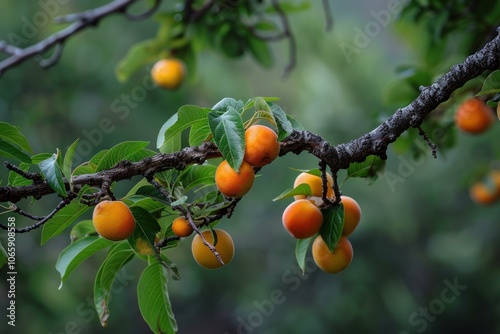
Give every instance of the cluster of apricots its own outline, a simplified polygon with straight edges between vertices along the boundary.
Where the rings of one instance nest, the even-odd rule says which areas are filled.
[[[226,159],[220,163],[216,170],[215,177],[215,182],[218,189],[224,196],[236,198],[245,195],[251,188],[254,182],[255,174],[253,167],[262,167],[270,163],[278,156],[280,149],[280,145],[276,132],[270,128],[262,125],[251,125],[245,132],[245,151],[243,161],[238,171],[233,170]]]
[[[151,70],[151,75],[153,80],[158,86],[163,88],[167,90],[175,90],[179,88],[183,82],[186,74],[185,66],[182,60],[174,58],[159,59],[153,66]]]
[[[352,246],[348,238],[353,232],[359,224],[361,217],[361,210],[359,205],[353,198],[346,196],[341,196],[341,203],[344,208],[344,222],[342,235],[332,253],[319,233],[323,223],[323,214],[320,208],[322,204],[323,182],[321,177],[307,173],[300,173],[294,183],[294,189],[304,183],[310,186],[311,192],[311,196],[299,195],[294,196],[294,202],[287,206],[283,213],[282,220],[285,230],[293,237],[299,239],[304,239],[316,236],[313,243],[312,248],[313,259],[319,268],[328,273],[338,273],[347,268],[352,261],[353,255],[353,251]],[[334,200],[333,183],[332,176],[326,172],[327,180],[327,190],[326,197],[331,200]]]

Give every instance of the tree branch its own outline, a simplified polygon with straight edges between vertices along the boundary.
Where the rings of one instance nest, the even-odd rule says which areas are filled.
[[[462,63],[455,65],[445,74],[429,87],[424,87],[418,97],[406,107],[399,109],[386,121],[370,132],[347,143],[332,146],[320,136],[307,131],[294,131],[281,142],[280,156],[290,153],[299,154],[304,151],[309,152],[328,165],[332,173],[336,174],[339,170],[348,168],[351,163],[364,161],[369,155],[376,155],[385,159],[388,145],[395,141],[402,133],[412,127],[418,129],[428,114],[448,99],[454,91],[486,71],[498,69],[500,65],[500,34],[493,39],[480,50],[470,56]],[[167,154],[160,153],[135,163],[124,161],[111,169],[92,174],[88,174],[75,177],[72,181],[75,193],[85,185],[100,187],[106,182],[110,183],[131,178],[138,175],[149,175],[169,169],[183,169],[192,164],[200,164],[209,159],[221,156],[217,146],[209,141],[199,146],[186,148],[178,152]],[[31,196],[38,198],[54,192],[47,183],[38,181],[30,185],[16,187],[4,186],[0,187],[0,202],[16,202],[24,198]],[[70,186],[66,181],[67,190]]]
[[[37,55],[39,55],[49,50],[53,47],[56,47],[53,56],[48,59],[41,62],[41,67],[48,67],[54,65],[61,55],[63,45],[66,40],[80,31],[90,27],[96,26],[102,19],[114,13],[123,13],[130,19],[136,20],[145,18],[151,15],[159,6],[161,0],[156,0],[152,8],[145,13],[138,16],[133,16],[126,12],[129,6],[139,0],[115,0],[105,5],[80,13],[68,15],[54,19],[56,23],[68,23],[72,22],[72,24],[41,41],[33,45],[23,49],[9,44],[4,41],[0,41],[0,51],[12,55],[0,62],[0,76],[7,70]]]

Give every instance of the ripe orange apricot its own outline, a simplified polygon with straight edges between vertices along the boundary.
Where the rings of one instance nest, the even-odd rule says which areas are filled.
[[[304,172],[304,173],[299,174],[295,180],[294,184],[294,188],[304,183],[308,184],[311,189],[312,196],[322,198],[322,181],[321,177]],[[327,199],[334,199],[334,194],[332,186],[333,186],[333,180],[332,176],[328,173],[326,173],[327,179],[327,187],[328,185],[327,194]],[[307,197],[304,195],[294,195],[295,200],[301,199],[305,199]]]
[[[100,236],[109,240],[116,241],[127,239],[134,231],[136,224],[133,214],[127,205],[121,201],[110,201],[106,200],[97,204],[94,209],[92,219],[94,227]]]
[[[266,165],[273,161],[279,154],[280,148],[280,144],[277,139],[278,139],[277,133],[268,127],[260,125],[254,125],[245,130],[245,151],[244,160],[248,162],[251,166],[261,167]]]
[[[223,266],[218,260],[214,253],[204,244],[202,238],[197,234],[193,239],[191,248],[193,256],[197,263],[201,266],[208,269],[216,269]],[[217,236],[217,243],[215,249],[219,254],[225,266],[234,258],[234,243],[230,235],[226,231],[219,229],[213,229]],[[202,234],[206,241],[213,246],[214,240],[211,230],[203,230]]]
[[[223,160],[218,166],[215,173],[215,182],[220,192],[227,197],[241,197],[247,193],[251,188],[254,182],[255,174],[252,166],[247,161],[243,161],[238,172],[234,171],[228,163],[227,160]]]
[[[455,115],[455,121],[458,128],[467,133],[476,134],[486,131],[491,126],[494,121],[494,116],[491,109],[487,106],[485,102],[477,98],[469,98],[462,103],[458,108]]]
[[[343,236],[347,236],[351,235],[358,225],[360,221],[361,217],[361,209],[359,205],[353,198],[346,196],[341,195],[341,202],[344,207],[344,225],[342,233]]]
[[[469,194],[472,200],[476,203],[482,205],[486,205],[491,204],[500,199],[500,171],[493,170],[481,180],[477,181],[471,186],[469,190]]]
[[[156,62],[152,68],[151,71],[152,78],[157,85],[168,90],[174,90],[180,87],[184,79],[185,75],[185,65],[181,60],[173,58],[167,59],[162,59]]]
[[[312,202],[306,199],[300,199],[293,202],[283,211],[282,220],[284,227],[288,232],[289,234],[298,239],[302,239],[311,237],[320,231],[323,220],[323,215],[319,208]]]
[[[352,261],[353,255],[353,249],[349,240],[345,236],[341,237],[333,252],[331,252],[321,236],[320,235],[313,241],[312,249],[313,259],[318,267],[325,272],[334,274],[342,271],[348,267]]]
[[[194,231],[192,227],[189,224],[188,220],[187,220],[183,217],[178,217],[173,221],[172,226],[172,230],[175,235],[181,237],[186,237],[190,236],[193,232]]]

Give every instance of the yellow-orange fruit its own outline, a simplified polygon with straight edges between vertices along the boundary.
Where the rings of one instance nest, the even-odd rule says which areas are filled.
[[[353,255],[353,249],[349,240],[345,236],[341,237],[333,252],[331,252],[321,236],[317,236],[313,243],[312,248],[313,259],[318,267],[325,272],[334,274],[342,271],[348,267],[352,261]]]
[[[216,184],[220,192],[227,197],[241,197],[247,193],[251,188],[254,182],[255,174],[252,166],[245,161],[243,161],[238,172],[234,171],[230,166],[226,160],[223,160],[216,169],[215,178]]]
[[[120,201],[110,201],[106,200],[97,204],[94,209],[92,218],[93,224],[96,230],[102,237],[113,241],[117,241],[127,239],[134,231],[136,224],[135,220],[131,211],[127,205]]]
[[[193,238],[191,250],[194,258],[199,265],[207,269],[215,269],[223,266],[218,260],[214,253],[204,244],[202,239],[198,234]],[[219,229],[213,229],[217,236],[217,243],[214,247],[220,256],[225,266],[234,258],[234,243],[230,235],[226,231]],[[202,234],[206,241],[213,246],[214,240],[211,230],[203,230]]]
[[[294,184],[294,188],[298,186],[303,183],[308,184],[311,189],[311,197],[317,197],[321,198],[323,189],[322,186],[322,181],[321,177],[304,172],[304,173],[299,174],[295,180]],[[326,173],[327,179],[327,199],[334,199],[334,194],[332,186],[333,186],[333,180],[332,176],[328,173]],[[300,199],[304,199],[307,197],[304,195],[296,195],[293,197],[297,200]]]
[[[305,199],[300,199],[293,202],[284,210],[282,217],[283,226],[289,234],[298,239],[302,239],[311,237],[320,231],[323,220],[323,215],[317,206],[310,201]]]
[[[346,196],[341,195],[341,202],[344,207],[344,225],[342,233],[343,236],[347,236],[351,235],[353,231],[357,228],[361,218],[361,209],[359,205],[353,198]]]
[[[181,60],[173,58],[167,59],[162,59],[156,62],[152,68],[151,71],[152,78],[157,85],[168,90],[174,90],[180,87],[184,79],[185,75],[185,65]]]
[[[190,236],[193,232],[194,231],[192,227],[189,224],[188,220],[187,220],[183,217],[178,217],[173,221],[172,226],[172,230],[175,235],[181,237],[186,237]]]
[[[482,179],[476,182],[471,186],[469,190],[469,194],[472,200],[476,203],[482,205],[486,205],[491,204],[497,201],[500,197],[500,171],[494,170],[487,175]]]
[[[244,160],[248,162],[251,166],[261,167],[270,163],[279,155],[280,148],[280,144],[277,139],[278,139],[277,133],[268,127],[260,125],[254,125],[245,130],[245,151]]]
[[[464,101],[458,108],[455,115],[455,121],[458,128],[465,132],[473,134],[478,134],[484,132],[491,126],[494,121],[494,116],[491,109],[487,106],[485,102],[477,98],[471,98]]]

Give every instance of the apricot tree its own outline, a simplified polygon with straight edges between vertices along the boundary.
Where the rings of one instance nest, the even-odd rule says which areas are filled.
[[[452,103],[461,100],[472,92],[494,108],[500,99],[500,16],[487,5],[434,5],[411,2],[403,8],[401,14],[415,20],[433,21],[428,26],[441,42],[429,43],[429,50],[444,53],[449,46],[445,42],[466,24],[482,22],[471,26],[478,38],[470,46],[468,56],[436,77],[437,69],[416,69],[417,74],[405,77],[392,93],[395,97],[403,95],[402,89],[418,91],[417,96],[370,132],[348,142],[334,145],[302,127],[299,121],[283,110],[275,97],[253,97],[243,101],[227,97],[212,106],[183,105],[160,127],[155,150],[149,149],[146,141],[126,141],[97,153],[88,160],[75,166],[74,159],[79,143],[78,138],[67,150],[35,154],[21,130],[12,124],[0,121],[0,155],[8,160],[4,165],[10,173],[0,188],[1,213],[15,214],[33,221],[33,225],[0,224],[8,236],[42,228],[41,244],[70,229],[71,242],[61,253],[56,263],[63,284],[77,266],[94,253],[107,248],[108,253],[97,273],[94,288],[94,304],[102,326],[106,325],[110,312],[109,307],[110,291],[116,275],[135,256],[147,263],[138,283],[138,303],[144,319],[154,333],[175,333],[178,329],[168,295],[168,277],[179,278],[179,269],[169,258],[169,249],[175,247],[194,231],[193,253],[198,263],[207,268],[218,268],[233,259],[232,239],[220,228],[232,215],[242,198],[251,188],[255,172],[265,174],[265,165],[285,155],[307,152],[317,158],[319,167],[305,172],[320,179],[320,193],[306,182],[300,182],[278,194],[276,199],[298,197],[293,206],[306,206],[314,214],[314,225],[303,235],[298,232],[296,254],[300,268],[304,270],[306,253],[311,246],[323,255],[316,262],[325,271],[335,273],[344,269],[352,261],[352,248],[344,233],[344,208],[338,173],[345,169],[348,176],[376,179],[383,174],[388,147],[398,140],[409,143],[421,136],[436,157],[439,150],[446,150],[448,143],[433,143],[428,134],[435,130]],[[124,83],[137,71],[162,59],[182,59],[188,76],[196,73],[197,55],[205,48],[213,48],[233,59],[249,53],[263,67],[273,67],[271,43],[284,40],[289,44],[288,62],[283,72],[288,76],[297,64],[295,48],[298,43],[289,25],[290,13],[307,9],[307,2],[298,5],[285,1],[172,1],[177,5],[163,10],[160,0],[148,2],[151,6],[138,15],[132,7],[138,0],[115,0],[98,8],[56,18],[55,22],[69,25],[40,42],[22,49],[13,34],[0,43],[0,50],[8,55],[0,64],[0,75],[34,57],[42,67],[55,66],[64,51],[65,43],[79,32],[94,26],[113,14],[122,15],[131,20],[143,20],[154,16],[159,26],[155,37],[132,46],[116,68],[117,79]],[[103,201],[116,200],[114,186],[128,182],[129,192],[121,200],[129,207],[136,223],[133,233],[124,241],[113,241],[98,236],[91,220],[81,220],[82,215]],[[49,196],[58,198],[59,204],[43,217],[30,214],[24,199],[41,200]],[[271,143],[262,144],[263,135],[252,137],[244,133],[256,125],[271,129]],[[11,264],[11,246],[2,244],[0,263],[8,268]],[[326,26],[331,28],[333,19],[328,1],[323,1]],[[172,224],[182,216],[183,232],[175,232]],[[341,51],[353,55],[359,48],[347,45]],[[463,13],[467,9],[479,15],[467,18]],[[249,151],[260,159],[249,164]],[[253,152],[261,145],[272,152]],[[303,221],[293,220],[294,229]],[[139,182],[128,181],[134,177],[141,177]],[[41,57],[52,50],[52,54],[46,58]],[[311,202],[305,197],[317,197]],[[177,82],[166,87],[177,87]]]

